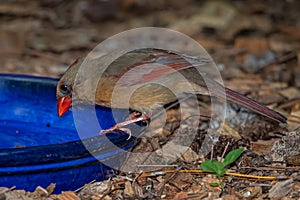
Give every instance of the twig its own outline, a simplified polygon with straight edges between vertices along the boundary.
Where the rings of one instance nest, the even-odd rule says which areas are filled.
[[[242,178],[256,179],[265,180],[278,180],[278,179],[282,180],[282,177],[272,176],[261,176],[251,175],[236,173],[231,172],[227,172],[226,171],[225,176],[232,176]],[[163,170],[160,172],[165,173],[176,173],[174,172],[181,173],[188,173],[197,174],[206,173],[211,174],[213,173],[203,171],[203,170],[169,170]],[[145,177],[151,176],[152,173],[153,175],[153,172],[145,172],[140,176],[147,176]]]
[[[222,161],[225,155],[227,150],[230,143],[228,141],[225,147],[222,155],[221,157]]]
[[[180,170],[165,170],[167,171],[171,171],[168,173],[172,173],[172,175],[165,180],[164,181],[162,184],[161,189],[160,187],[159,194],[157,195],[161,196],[163,192],[165,185],[177,174],[178,174],[179,171],[182,171]]]
[[[88,185],[92,184],[92,183],[96,182],[96,180],[92,180],[92,181],[75,190],[74,192],[77,193],[78,192]]]
[[[141,168],[146,167],[178,167],[178,165],[137,165],[137,167]]]
[[[253,169],[260,170],[264,170],[269,171],[274,170],[278,171],[276,170],[288,170],[286,169],[291,170],[300,170],[300,167],[293,167],[277,166],[264,166],[262,167],[257,168],[253,167],[241,167],[241,169]]]

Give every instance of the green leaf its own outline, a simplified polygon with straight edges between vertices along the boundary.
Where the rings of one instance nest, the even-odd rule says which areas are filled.
[[[217,161],[214,160],[206,160],[208,161],[202,162],[200,166],[203,171],[216,173],[216,169],[214,163],[215,162]]]
[[[212,182],[211,184],[210,182],[210,186],[215,187],[219,187],[220,185],[220,184],[216,182]]]
[[[215,162],[215,164],[217,171],[217,175],[219,176],[223,176],[225,174],[226,170],[224,167],[222,162]]]
[[[224,159],[224,162],[223,160],[222,164],[224,168],[226,167],[237,160],[238,157],[243,153],[244,149],[245,148],[240,148],[238,149],[232,150],[232,151],[228,153]]]
[[[219,176],[223,176],[225,173],[225,168],[223,167],[223,163],[213,160],[207,160],[209,161],[202,162],[200,166],[203,171],[215,173]]]

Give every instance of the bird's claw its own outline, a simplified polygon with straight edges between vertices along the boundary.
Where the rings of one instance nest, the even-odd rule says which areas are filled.
[[[132,134],[131,135],[131,130],[128,128],[124,128],[124,126],[126,126],[130,124],[142,121],[148,120],[150,118],[151,114],[151,112],[149,111],[147,112],[143,112],[141,116],[138,117],[139,113],[137,112],[133,112],[132,115],[127,118],[128,120],[125,121],[120,123],[115,124],[114,126],[108,129],[102,130],[101,129],[100,134],[103,134],[117,130],[120,130],[130,135],[129,136],[127,140],[129,140],[130,139]]]

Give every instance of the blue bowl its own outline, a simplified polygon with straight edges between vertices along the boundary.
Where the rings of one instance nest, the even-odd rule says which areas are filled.
[[[45,78],[20,75],[10,75],[0,74],[0,80],[0,186],[10,187],[15,186],[19,189],[24,189],[28,191],[32,191],[38,186],[46,187],[52,183],[57,184],[54,193],[69,190],[74,190],[93,180],[102,181],[110,176],[112,168],[98,161],[105,160],[105,163],[113,163],[120,165],[124,159],[126,150],[134,146],[136,142],[133,138],[128,140],[128,135],[120,130],[103,135],[98,135],[99,131],[96,127],[87,129],[83,137],[78,135],[74,122],[72,112],[68,111],[63,117],[58,118],[56,108],[56,99],[55,95],[57,79]],[[128,116],[128,110],[117,110],[114,114],[114,118],[110,109],[97,106],[96,109],[97,116],[101,127],[107,128],[111,126],[115,123],[115,119],[122,121]]]

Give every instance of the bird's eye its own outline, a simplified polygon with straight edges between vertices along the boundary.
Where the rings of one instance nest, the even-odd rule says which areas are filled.
[[[72,92],[71,91],[70,86],[65,84],[62,84],[60,87],[61,92],[65,94]]]

